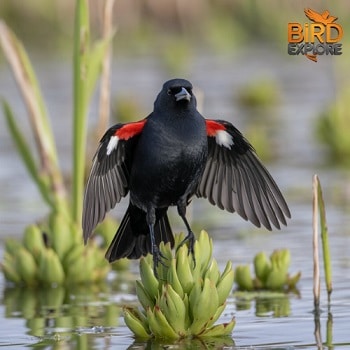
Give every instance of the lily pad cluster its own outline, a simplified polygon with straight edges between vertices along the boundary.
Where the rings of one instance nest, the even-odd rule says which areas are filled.
[[[86,247],[84,247],[79,231],[64,215],[58,214],[50,216],[47,224],[40,225],[32,224],[26,228],[22,241],[14,239],[8,239],[5,243],[5,250],[3,262],[1,264],[6,280],[18,285],[27,285],[31,286],[40,285],[51,285],[74,284],[100,281],[105,279],[110,267],[104,256],[104,250],[93,241]]]
[[[232,289],[234,280],[234,273],[231,262],[227,263],[224,271],[220,273],[216,260],[212,258],[212,241],[206,232],[202,231],[194,247],[194,253],[195,263],[186,245],[179,247],[173,256],[170,245],[161,243],[160,250],[164,257],[164,264],[159,264],[157,269],[159,280],[155,276],[153,270],[153,263],[150,255],[140,260],[140,269],[141,281],[136,281],[136,294],[143,309],[124,307],[124,318],[127,325],[138,338],[156,338],[177,339],[189,337],[210,337],[230,335],[235,324],[234,317],[229,323],[215,324],[225,308],[226,300]],[[176,237],[176,242],[182,242],[183,234]]]
[[[239,289],[248,291],[257,290],[292,290],[296,288],[296,285],[301,276],[301,271],[292,276],[290,276],[288,272],[291,257],[288,249],[274,250],[269,259],[264,251],[259,253],[254,257],[254,265],[255,277],[252,276],[250,265],[240,265],[236,267],[235,274],[235,281]]]

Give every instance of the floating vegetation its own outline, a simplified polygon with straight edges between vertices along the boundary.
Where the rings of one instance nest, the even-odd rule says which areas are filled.
[[[95,282],[104,280],[111,267],[104,257],[104,250],[97,246],[94,242],[85,248],[81,242],[75,239],[80,236],[72,234],[72,229],[64,218],[56,215],[52,215],[49,221],[49,225],[44,224],[40,225],[32,224],[26,228],[22,242],[14,239],[8,239],[5,243],[5,248],[4,259],[1,265],[6,280],[17,285],[26,285],[30,286],[45,285],[60,285],[65,284],[69,285],[90,282]]]
[[[238,95],[238,101],[241,106],[253,108],[252,107],[266,108],[271,107],[277,104],[280,99],[279,89],[275,81],[268,79],[264,78],[260,78],[251,82],[245,86],[241,89]]]
[[[234,318],[228,323],[214,325],[226,307],[226,300],[232,289],[234,278],[231,261],[227,263],[224,272],[220,273],[216,260],[212,258],[213,244],[206,231],[202,231],[194,246],[195,264],[192,255],[188,253],[188,247],[184,245],[177,249],[174,257],[169,244],[165,245],[161,242],[160,249],[161,253],[166,257],[165,263],[158,266],[159,280],[155,276],[153,270],[153,261],[150,255],[140,260],[140,269],[141,281],[136,281],[136,293],[142,308],[124,308],[124,318],[127,325],[133,332],[137,338],[147,338],[152,337],[156,338],[177,339],[191,337],[220,337],[230,335],[235,324]],[[185,236],[181,234],[176,236],[177,246]]]
[[[278,151],[275,146],[273,136],[276,133],[272,130],[278,126],[278,120],[276,117],[276,109],[280,100],[280,96],[278,84],[273,79],[261,77],[262,78],[257,78],[241,88],[235,100],[241,107],[246,117],[246,129],[245,134],[255,148],[258,152],[260,158],[266,161],[270,161],[276,157]]]
[[[271,128],[268,128],[265,123],[262,122],[263,118],[260,122],[249,122],[245,130],[244,134],[246,138],[250,140],[251,143],[257,151],[260,159],[266,162],[273,160],[276,156],[276,147],[274,147],[273,143],[270,136],[269,131],[271,131]]]
[[[316,135],[319,141],[326,146],[329,153],[329,160],[332,162],[347,165],[350,163],[350,139],[349,135],[350,131],[350,123],[349,125],[350,116],[349,107],[350,89],[347,89],[339,96],[335,100],[332,104],[322,111],[316,122]]]
[[[287,290],[287,291],[296,289],[296,285],[301,277],[301,271],[292,276],[289,275],[288,271],[290,263],[290,252],[286,249],[279,250],[275,250],[268,259],[264,251],[259,253],[254,257],[254,266],[255,276],[253,277],[251,273],[251,269],[249,265],[240,265],[235,268],[235,281],[239,290],[251,291],[256,290],[269,290],[273,291],[280,290]]]
[[[118,96],[114,104],[114,115],[113,117],[119,122],[123,123],[128,122],[139,119],[144,114],[140,105],[135,96],[129,95],[130,96],[125,95],[123,96]]]

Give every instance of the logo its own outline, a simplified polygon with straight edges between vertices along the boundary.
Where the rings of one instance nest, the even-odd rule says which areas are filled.
[[[314,23],[304,23],[304,25],[294,22],[288,24],[288,55],[304,55],[309,59],[317,63],[317,56],[324,55],[342,55],[342,45],[340,42],[343,36],[343,30],[341,24],[335,23],[339,17],[331,16],[327,10],[322,13],[319,13],[309,8],[304,10],[306,17]]]

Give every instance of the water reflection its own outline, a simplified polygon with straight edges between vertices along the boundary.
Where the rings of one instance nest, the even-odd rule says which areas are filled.
[[[235,300],[236,310],[239,311],[248,310],[252,308],[255,310],[255,316],[260,317],[288,317],[291,313],[290,298],[300,297],[299,293],[297,290],[292,294],[279,293],[271,292],[252,293],[246,292],[239,292],[235,293]]]
[[[315,337],[315,341],[318,349],[324,349],[323,345],[327,345],[327,349],[331,350],[334,348],[333,343],[333,316],[329,306],[327,317],[326,328],[326,336],[325,343],[323,343],[322,338],[321,325],[320,312],[314,312],[314,320],[315,328],[314,333]]]
[[[195,349],[199,350],[203,349],[207,350],[212,349],[231,349],[235,344],[232,338],[228,337],[222,338],[195,339],[184,339],[173,342],[161,341],[157,341],[152,339],[146,342],[142,342],[136,341],[128,347],[128,350],[138,350],[145,349],[149,350],[178,349]]]
[[[290,301],[288,296],[281,296],[283,297],[271,298],[257,298],[255,307],[256,311],[255,315],[261,317],[270,315],[274,317],[285,317],[289,316],[291,311],[290,308]]]
[[[65,287],[32,289],[28,288],[5,288],[3,293],[4,319],[21,319],[25,321],[26,334],[31,337],[24,340],[26,348],[65,349],[163,349],[167,348],[184,349],[239,349],[245,341],[254,345],[254,340],[259,339],[258,349],[291,349],[291,344],[304,344],[306,348],[330,349],[347,344],[339,344],[339,327],[333,331],[333,315],[329,307],[327,311],[312,315],[304,307],[311,298],[299,299],[300,294],[266,293],[236,293],[229,301],[221,322],[230,319],[234,313],[238,322],[231,337],[212,339],[186,339],[178,341],[135,340],[123,322],[121,306],[135,303],[135,298],[131,298],[131,292],[134,284],[129,273],[124,279],[119,276],[110,283]],[[339,310],[334,310],[335,319],[345,324],[343,341],[348,333],[346,329],[347,313],[343,319],[339,318]],[[13,346],[22,339],[15,339],[10,331],[8,346]],[[285,342],[279,342],[275,327],[279,329],[278,333]],[[276,342],[272,343],[269,334],[275,334]],[[314,332],[309,328],[314,323]],[[313,341],[307,335],[313,336]],[[11,328],[4,323],[4,327]],[[304,339],[301,343],[297,339]],[[236,347],[235,342],[241,345]]]
[[[110,301],[110,287],[105,282],[97,285],[85,285],[70,287],[59,286],[55,288],[7,288],[4,290],[3,301],[5,308],[5,318],[22,318],[26,320],[27,334],[39,338],[37,343],[44,343],[53,341],[55,343],[65,343],[69,342],[72,348],[85,349],[84,342],[87,333],[102,335],[110,334],[110,329],[117,326],[120,313],[120,308],[117,304]],[[82,337],[76,337],[75,334],[86,334]]]

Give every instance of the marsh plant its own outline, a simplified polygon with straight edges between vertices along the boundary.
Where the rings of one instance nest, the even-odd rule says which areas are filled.
[[[124,318],[127,325],[133,332],[137,338],[178,339],[192,337],[219,337],[231,335],[235,322],[234,317],[227,323],[215,324],[226,307],[226,301],[233,287],[234,275],[231,262],[227,263],[224,271],[220,273],[216,260],[212,258],[212,241],[206,232],[202,231],[194,247],[194,259],[188,252],[187,246],[183,245],[177,249],[175,254],[171,251],[170,244],[161,243],[160,250],[164,257],[164,264],[159,264],[158,269],[159,280],[155,277],[153,269],[153,261],[150,255],[140,260],[140,269],[141,281],[136,281],[136,293],[142,308],[124,308]],[[181,234],[176,236],[176,247],[185,236]]]
[[[282,249],[278,250],[275,250],[268,258],[265,252],[258,253],[254,258],[254,268],[255,276],[252,276],[250,265],[240,265],[235,268],[235,281],[239,290],[251,291],[256,290],[269,290],[273,291],[280,290],[294,290],[301,276],[301,271],[292,276],[291,277],[288,271],[291,257],[289,249]]]
[[[329,154],[329,160],[336,163],[347,165],[349,164],[350,154],[350,137],[349,139],[350,126],[349,122],[350,118],[350,114],[348,106],[350,94],[350,89],[345,89],[342,94],[335,99],[335,101],[322,111],[316,122],[316,133],[319,141],[325,145]]]
[[[103,256],[103,251],[96,243],[92,243],[87,249],[83,249],[80,226],[84,185],[87,124],[87,116],[90,100],[101,72],[111,38],[109,34],[94,44],[90,44],[89,9],[87,0],[76,0],[76,7],[74,29],[73,78],[73,144],[72,185],[69,189],[63,179],[63,172],[59,165],[57,150],[46,105],[36,76],[29,58],[22,44],[4,21],[0,21],[0,44],[10,65],[26,106],[32,131],[37,149],[31,149],[27,138],[28,130],[23,130],[17,121],[10,105],[4,100],[2,104],[9,131],[20,156],[43,199],[50,209],[49,218],[42,223],[28,226],[22,242],[7,240],[2,268],[7,280],[17,284],[49,284],[76,283],[100,280],[106,276],[109,267]],[[106,0],[106,4],[112,1]]]

